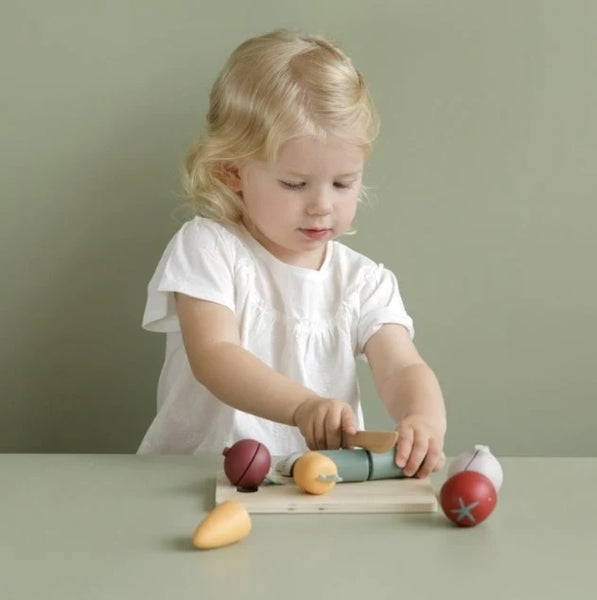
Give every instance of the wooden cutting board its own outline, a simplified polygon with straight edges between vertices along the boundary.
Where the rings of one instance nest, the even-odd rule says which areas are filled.
[[[273,484],[263,485],[255,492],[239,492],[228,480],[223,472],[217,474],[215,497],[216,504],[232,499],[239,501],[251,513],[389,513],[412,512],[435,512],[438,507],[437,498],[429,478],[421,479],[390,479],[336,484],[329,493],[321,495],[307,494],[297,487],[289,477],[288,482],[281,485]]]

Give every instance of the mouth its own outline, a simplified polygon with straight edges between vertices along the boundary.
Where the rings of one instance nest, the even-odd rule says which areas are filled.
[[[306,236],[311,239],[320,239],[328,235],[332,230],[329,228],[300,228],[301,233],[302,233]]]

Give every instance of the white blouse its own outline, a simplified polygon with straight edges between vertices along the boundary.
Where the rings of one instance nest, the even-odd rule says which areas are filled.
[[[254,239],[242,225],[224,225],[198,216],[183,225],[170,241],[149,284],[143,326],[146,330],[166,333],[166,352],[157,390],[157,414],[140,445],[138,453],[194,453],[202,451],[221,453],[224,447],[244,438],[257,439],[266,445],[272,455],[285,455],[307,449],[298,428],[269,421],[227,406],[194,378],[185,352],[174,302],[174,291],[226,306],[236,315],[242,346],[272,368],[324,397],[333,397],[350,403],[361,429],[364,425],[360,402],[355,358],[362,356],[365,343],[385,323],[397,323],[406,327],[412,337],[414,333],[411,319],[405,311],[395,276],[389,270],[336,241],[328,242],[324,262],[319,270],[298,267],[279,261]]]

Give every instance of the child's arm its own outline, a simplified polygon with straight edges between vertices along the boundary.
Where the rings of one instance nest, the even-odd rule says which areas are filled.
[[[341,440],[341,432],[356,433],[356,422],[353,411],[347,403],[319,396],[311,390],[276,372],[252,354],[240,346],[238,327],[233,313],[225,306],[176,293],[176,307],[186,352],[193,372],[197,380],[210,390],[221,401],[230,406],[266,419],[289,425],[297,426],[311,449],[339,448]]]
[[[445,459],[443,452],[443,440],[446,430],[446,417],[444,401],[440,387],[435,375],[419,354],[405,328],[397,324],[386,324],[366,343],[365,352],[371,367],[373,378],[378,392],[390,414],[395,420],[399,434],[396,457],[397,466],[404,467],[405,474],[410,476],[416,474],[422,478],[443,466]]]

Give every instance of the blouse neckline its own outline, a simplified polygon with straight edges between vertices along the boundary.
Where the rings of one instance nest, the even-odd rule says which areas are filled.
[[[238,223],[237,226],[243,240],[255,254],[259,255],[266,263],[278,272],[292,273],[302,278],[315,279],[320,279],[324,277],[329,268],[331,261],[335,245],[332,239],[326,243],[325,256],[322,264],[319,269],[314,269],[293,265],[280,260],[265,248],[259,241],[254,238],[242,223]]]

